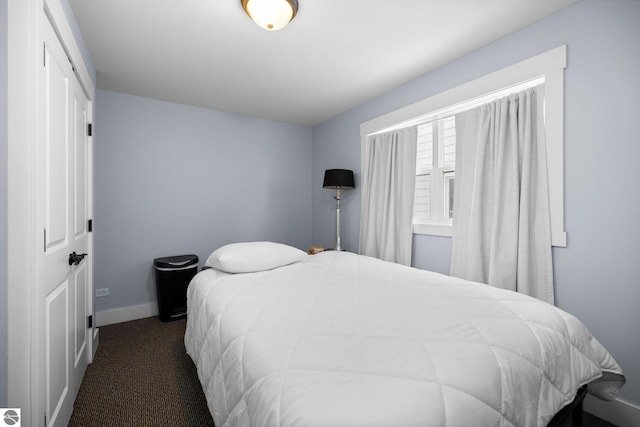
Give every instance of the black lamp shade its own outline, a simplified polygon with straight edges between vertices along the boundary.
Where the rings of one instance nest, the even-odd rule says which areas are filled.
[[[325,188],[345,188],[350,189],[355,188],[353,170],[337,169],[329,169],[325,171],[323,186]]]

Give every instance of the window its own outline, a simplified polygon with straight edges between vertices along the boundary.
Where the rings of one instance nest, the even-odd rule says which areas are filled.
[[[418,167],[416,173],[416,185],[413,233],[451,236],[451,220],[454,209],[453,198],[455,183],[455,114],[463,109],[472,108],[480,104],[516,91],[516,87],[524,90],[523,83],[528,84],[545,82],[545,129],[547,148],[552,245],[566,247],[566,234],[564,230],[563,157],[563,117],[564,69],[566,65],[566,45],[554,49],[430,97],[361,124],[361,144],[366,144],[368,135],[397,128],[417,125],[419,129]],[[447,118],[451,120],[450,128],[447,124]]]
[[[414,212],[413,221],[414,225],[433,224],[445,224],[450,225],[453,217],[453,195],[455,175],[455,116],[451,115],[443,118],[434,120],[417,126],[418,133],[416,173],[416,186],[414,200]]]
[[[451,228],[453,220],[456,148],[456,133],[455,114],[478,106],[540,84],[544,84],[544,77],[539,77],[534,79],[497,90],[441,109],[416,119],[427,123],[418,124],[416,180],[416,189],[414,195],[414,210],[413,223],[414,233],[422,234],[451,235]]]

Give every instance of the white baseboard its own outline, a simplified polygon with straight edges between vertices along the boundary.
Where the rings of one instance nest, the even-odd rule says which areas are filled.
[[[149,303],[140,305],[96,312],[96,324],[98,327],[134,320],[151,317],[158,315],[158,308],[156,303]]]
[[[584,411],[610,422],[621,427],[627,427],[640,426],[640,407],[636,405],[618,398],[612,401],[604,401],[589,395],[584,400]]]
[[[99,343],[99,328],[95,327],[94,330],[93,336],[91,338],[93,341],[92,347],[93,353],[91,356],[90,362],[92,362],[96,354]]]

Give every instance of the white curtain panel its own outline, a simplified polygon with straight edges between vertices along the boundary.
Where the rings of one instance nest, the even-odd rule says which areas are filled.
[[[523,293],[553,304],[554,299],[547,169],[543,116],[543,86],[537,86],[456,115],[456,133],[457,137],[451,275]]]
[[[415,185],[417,141],[417,130],[415,126],[370,136],[365,147],[364,160],[362,168],[362,201],[359,250],[361,254],[406,265],[411,265],[413,204]]]

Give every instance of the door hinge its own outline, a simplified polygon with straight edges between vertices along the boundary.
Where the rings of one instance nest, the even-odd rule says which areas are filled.
[[[93,317],[94,316],[90,315],[88,317],[88,328],[92,328],[93,326]]]
[[[46,43],[43,42],[43,67],[46,67]]]
[[[44,426],[46,427],[47,425],[47,415],[45,411],[44,416]]]
[[[43,250],[46,254],[47,248],[47,244],[46,227],[44,230],[44,237],[43,242],[44,240],[43,246]]]
[[[94,220],[90,219],[88,221],[88,232],[92,232],[93,230],[93,221]]]
[[[88,136],[92,136],[92,123],[88,123],[87,128],[87,132]]]

